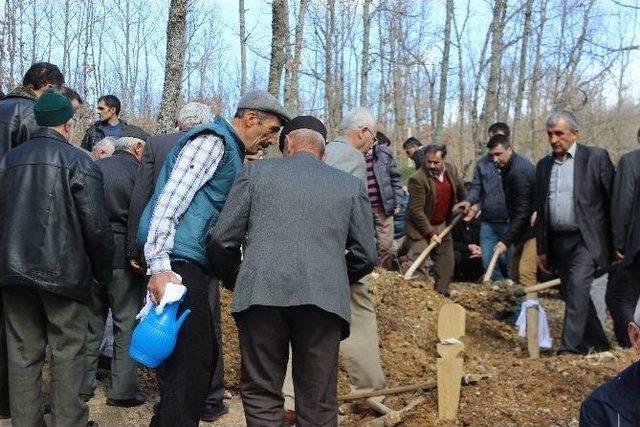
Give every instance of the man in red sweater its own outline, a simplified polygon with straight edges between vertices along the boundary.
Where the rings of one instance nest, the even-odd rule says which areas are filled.
[[[449,287],[454,269],[454,258],[453,243],[450,234],[441,239],[437,236],[446,226],[451,218],[453,205],[465,198],[466,192],[454,166],[446,162],[446,146],[433,144],[425,147],[425,167],[418,169],[411,177],[408,182],[409,199],[405,223],[406,238],[399,252],[405,271],[427,246],[431,242],[435,241],[437,245],[430,254],[433,264],[431,272],[434,278],[436,291],[449,296]],[[428,277],[428,269],[426,261],[416,270],[423,280]]]

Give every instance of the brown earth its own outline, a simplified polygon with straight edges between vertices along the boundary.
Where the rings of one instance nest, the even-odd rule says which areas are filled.
[[[638,358],[629,350],[617,349],[608,354],[582,356],[553,356],[546,352],[539,360],[528,360],[524,342],[518,339],[515,327],[495,318],[497,313],[513,306],[511,295],[515,288],[504,285],[491,286],[460,283],[453,286],[459,295],[455,299],[467,310],[464,361],[465,373],[490,375],[478,384],[462,387],[458,421],[437,424],[437,391],[428,392],[426,401],[411,412],[404,425],[411,426],[450,425],[499,426],[577,425],[580,403],[593,388]],[[377,308],[381,353],[389,387],[436,380],[436,336],[438,309],[448,300],[423,283],[406,281],[397,274],[378,270],[370,278],[371,294]],[[236,328],[230,313],[231,293],[222,291],[225,375],[226,385],[234,396],[230,401],[231,412],[216,422],[216,426],[243,426],[241,405],[237,392],[239,361]],[[91,416],[105,426],[131,426],[146,425],[150,419],[152,406],[150,402],[140,407],[124,410],[104,405],[104,383],[90,402]],[[542,294],[541,301],[547,312],[555,345],[558,340],[562,326],[563,304],[557,297],[557,290]],[[375,417],[372,412],[362,415],[352,414],[347,404],[341,407],[340,426],[361,426]],[[143,370],[143,389],[151,397],[158,396],[153,373]],[[399,409],[415,396],[409,394],[387,397],[385,404],[393,409]],[[339,393],[349,393],[346,374],[341,372]]]

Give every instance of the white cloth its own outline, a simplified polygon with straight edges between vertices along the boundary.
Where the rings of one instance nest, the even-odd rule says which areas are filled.
[[[546,313],[538,300],[526,300],[522,302],[520,313],[516,322],[516,325],[519,329],[519,337],[526,337],[526,327],[527,319],[526,314],[527,308],[534,307],[538,307],[538,334],[540,347],[548,349],[552,347],[552,341],[548,325]]]
[[[159,305],[154,307],[157,315],[162,314],[164,307],[168,304],[178,301],[180,301],[186,292],[186,287],[183,285],[170,282],[166,284],[164,293]],[[145,305],[135,318],[141,321],[148,314],[154,305],[150,298],[150,294],[148,290],[145,301]]]

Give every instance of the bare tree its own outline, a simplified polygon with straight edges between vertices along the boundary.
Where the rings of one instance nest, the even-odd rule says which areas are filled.
[[[291,114],[297,114],[299,109],[299,70],[301,62],[301,58],[303,45],[304,29],[305,16],[309,5],[309,0],[300,0],[299,8],[295,30],[293,50],[293,55],[291,55],[291,49],[287,49],[288,57],[287,64],[285,70],[284,105],[286,110]]]
[[[449,60],[451,40],[451,26],[454,4],[453,0],[447,0],[446,5],[446,12],[444,32],[444,41],[443,54],[440,66],[440,83],[437,108],[436,113],[436,123],[432,135],[432,141],[435,143],[440,143],[440,138],[443,128],[445,104],[447,97],[447,79],[449,72]]]
[[[246,92],[247,88],[247,67],[246,46],[247,40],[245,24],[245,14],[246,10],[244,4],[244,0],[239,0],[239,21],[240,53],[241,66],[240,87],[240,95],[242,95]]]
[[[522,35],[522,42],[520,52],[519,69],[514,111],[514,117],[512,134],[512,138],[515,138],[515,135],[518,131],[519,124],[521,119],[521,110],[525,89],[527,56],[529,52],[529,41],[531,33],[531,28],[532,12],[534,0],[526,0],[524,11],[524,21]]]
[[[186,29],[188,0],[171,0],[169,12],[169,17],[167,25],[167,41],[165,71],[165,76],[161,103],[157,121],[157,130],[161,132],[169,132],[174,128],[178,112],[180,100],[185,50],[186,46]]]
[[[289,35],[288,22],[288,7],[287,0],[274,0],[272,6],[272,32],[271,55],[268,86],[268,92],[276,97],[279,97],[282,73],[287,60],[286,48]]]
[[[495,120],[498,107],[498,94],[501,62],[503,51],[503,43],[502,38],[506,9],[506,0],[495,0],[491,25],[491,58],[489,74],[483,109],[480,118],[480,122],[483,129],[486,129],[490,121]]]
[[[370,8],[372,0],[364,0],[363,7],[363,25],[362,48],[362,52],[360,76],[360,106],[368,106],[367,103],[368,77],[370,70],[369,58],[370,42],[370,36],[371,18]]]

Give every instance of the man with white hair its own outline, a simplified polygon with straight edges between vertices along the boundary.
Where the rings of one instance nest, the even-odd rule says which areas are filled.
[[[359,391],[370,391],[384,388],[386,382],[379,354],[376,313],[369,295],[366,277],[350,284],[351,333],[349,337],[341,342],[340,349],[346,370],[354,388]],[[326,146],[325,159],[326,164],[351,174],[366,184],[367,173],[365,155],[374,144],[377,130],[376,120],[369,109],[358,107],[347,112],[341,123],[341,134]],[[297,417],[294,407],[295,396],[291,369],[289,365],[283,389],[285,413],[283,419],[286,424],[295,424]],[[280,136],[280,149],[284,150],[284,137]],[[356,409],[367,410],[363,405],[357,404]],[[373,215],[369,220],[374,224]]]
[[[115,141],[115,151],[112,156],[96,160],[96,164],[103,174],[106,208],[114,238],[113,277],[112,282],[92,285],[88,308],[89,326],[85,347],[85,375],[79,392],[85,401],[91,398],[97,385],[96,374],[99,349],[105,332],[105,322],[110,308],[113,321],[114,346],[110,372],[110,387],[107,397],[107,405],[125,407],[139,406],[147,400],[138,390],[136,366],[128,354],[132,333],[136,323],[135,317],[140,308],[144,289],[142,277],[132,271],[127,260],[127,230],[130,200],[145,142],[141,139],[130,137],[122,137]]]
[[[605,149],[583,145],[578,142],[580,134],[578,122],[571,111],[557,111],[550,115],[546,123],[546,130],[552,153],[541,159],[536,166],[537,214],[537,241],[539,260],[538,265],[541,270],[556,269],[561,281],[561,294],[565,302],[564,324],[559,354],[584,354],[591,350],[602,351],[608,350],[610,346],[590,296],[591,285],[598,270],[608,266],[612,258],[612,237],[610,211],[615,169]]]
[[[96,160],[106,158],[111,156],[115,151],[115,139],[111,137],[105,137],[96,143],[92,149],[90,153],[91,159]]]
[[[580,413],[580,427],[621,426],[636,426],[640,417],[640,408],[637,404],[640,400],[640,361],[636,361],[615,377],[596,388],[582,403]],[[636,354],[640,354],[640,312],[637,312],[628,326],[628,334],[631,345]]]

